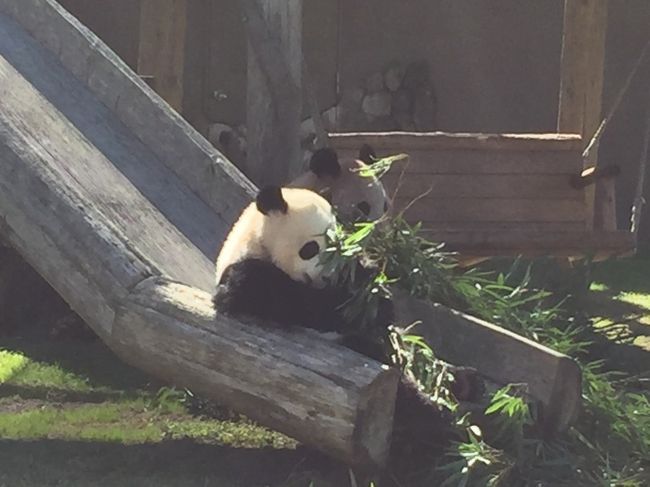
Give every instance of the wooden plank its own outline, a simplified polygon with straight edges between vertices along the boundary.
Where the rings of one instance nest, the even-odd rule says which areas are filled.
[[[580,136],[573,133],[499,134],[471,133],[427,132],[356,132],[354,133],[332,133],[330,136],[333,147],[357,151],[364,142],[381,151],[388,149],[410,152],[414,150],[430,150],[457,149],[503,151],[513,150],[518,151],[569,151],[582,150],[582,142]]]
[[[451,222],[584,222],[584,202],[577,200],[549,200],[543,201],[531,199],[496,198],[468,198],[452,200],[444,199],[421,199],[416,201],[398,198],[394,201],[395,213],[410,205],[404,214],[408,221]]]
[[[53,0],[0,0],[0,14],[5,13],[15,20],[57,60],[92,92],[100,102],[107,106],[135,137],[142,141],[161,163],[168,167],[213,209],[226,225],[232,222],[255,194],[255,186],[178,114],[172,109],[111,50],[104,43]]]
[[[210,295],[184,285],[159,279],[150,279],[139,285],[117,313],[114,330],[117,351],[124,360],[143,369],[211,398],[244,414],[255,420],[353,465],[384,465],[392,432],[392,421],[399,371],[368,359],[348,349],[338,346],[304,330],[283,331],[264,328],[251,323],[246,324],[215,314]]]
[[[541,228],[531,229],[512,228],[506,229],[461,229],[440,228],[436,223],[423,223],[422,233],[433,241],[445,242],[450,250],[458,251],[464,256],[491,256],[524,255],[529,257],[550,255],[568,257],[578,257],[586,255],[601,256],[626,255],[634,249],[634,241],[629,232],[622,231],[614,232],[588,232],[577,229],[552,231]]]
[[[440,231],[459,232],[461,233],[466,231],[475,232],[490,232],[494,233],[505,232],[533,233],[564,232],[584,232],[585,227],[583,222],[505,222],[493,221],[477,222],[473,221],[461,222],[436,222],[422,221],[423,228],[433,228]]]
[[[302,0],[243,0],[248,39],[247,106],[246,112],[247,126],[247,158],[245,173],[257,184],[281,184],[294,178],[302,168],[299,132],[302,114]]]
[[[397,323],[410,324],[419,320],[422,322],[413,329],[413,333],[420,334],[432,347],[437,356],[450,363],[474,367],[482,374],[499,384],[516,383],[527,383],[529,394],[542,404],[542,420],[548,431],[564,431],[576,417],[581,403],[581,371],[577,363],[571,358],[495,325],[466,314],[450,309],[438,304],[432,304],[404,295],[399,295],[395,298]]]
[[[153,77],[152,86],[157,93],[173,108],[181,114],[183,110],[185,42],[187,20],[187,0],[140,0],[140,16],[137,67],[137,72],[141,75]]]
[[[409,174],[464,174],[468,175],[489,174],[517,174],[528,175],[532,177],[545,174],[560,174],[571,175],[580,174],[582,167],[582,160],[579,151],[529,152],[531,151],[493,152],[474,150],[436,150],[426,151],[422,149],[407,151],[408,159],[395,162],[390,172],[398,175],[404,170]],[[378,157],[383,157],[406,152],[398,149],[381,150],[376,150]],[[339,150],[340,158],[357,157],[358,148],[355,150]]]
[[[93,202],[99,211],[110,219],[115,227],[134,243],[146,258],[166,269],[170,276],[205,289],[212,289],[214,277],[206,269],[218,251],[219,237],[225,237],[226,228],[220,220],[174,173],[162,165],[136,138],[129,134],[109,110],[96,100],[88,90],[59,65],[48,60],[47,54],[4,16],[0,16],[0,126],[8,143],[16,154],[25,146],[33,149],[43,168]]]
[[[561,72],[557,128],[558,132],[570,132],[582,134],[584,147],[588,144],[601,121],[602,92],[604,73],[605,41],[608,3],[602,0],[565,0],[561,63]],[[601,183],[585,190],[589,228],[593,227],[595,195]],[[596,165],[598,148],[596,144],[585,164],[587,167]],[[610,220],[605,226],[615,229],[616,225]],[[605,185],[612,186],[607,181]]]
[[[558,199],[584,200],[583,191],[574,189],[571,185],[569,175],[545,174],[532,176],[523,174],[505,174],[501,175],[491,174],[462,175],[434,174],[421,177],[406,177],[399,182],[399,171],[392,171],[381,179],[389,195],[393,196],[398,187],[397,195],[402,199],[408,199],[417,197],[429,191],[427,198],[433,200],[440,199],[493,198],[533,199],[542,201]]]

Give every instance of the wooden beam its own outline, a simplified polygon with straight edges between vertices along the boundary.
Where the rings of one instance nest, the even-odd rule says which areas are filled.
[[[399,371],[371,360],[305,330],[281,331],[233,320],[215,313],[209,293],[159,278],[151,278],[137,286],[117,313],[113,329],[113,348],[127,362],[166,380],[175,382],[240,412],[268,427],[273,428],[351,465],[362,466],[382,466],[386,460],[392,432],[392,421]]]
[[[247,120],[247,160],[244,172],[259,186],[265,184],[282,184],[291,179],[300,171],[302,165],[299,134],[302,111],[302,0],[241,0],[246,17],[248,41]]]
[[[183,109],[183,87],[185,52],[185,40],[187,21],[187,0],[141,0],[140,21],[138,48],[137,70],[140,75],[150,79],[152,88],[180,114]]]
[[[568,132],[581,134],[586,148],[601,121],[606,29],[608,1],[604,0],[565,0],[558,115],[557,128],[558,132]],[[611,230],[616,229],[615,206],[613,199],[614,180],[604,180],[585,190],[587,209],[587,228],[593,228],[596,220],[600,221],[596,228]],[[585,162],[586,167],[595,166],[597,162],[597,144]]]
[[[542,420],[548,432],[565,430],[576,417],[581,403],[581,372],[577,363],[571,358],[495,325],[438,304],[432,304],[400,293],[396,295],[396,322],[403,327],[419,321],[413,332],[422,336],[431,346],[438,357],[452,364],[473,367],[486,377],[498,384],[519,383],[527,384],[529,394],[542,405]]]

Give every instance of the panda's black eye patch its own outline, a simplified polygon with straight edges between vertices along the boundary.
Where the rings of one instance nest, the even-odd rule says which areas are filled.
[[[302,246],[299,252],[300,258],[304,260],[309,260],[319,254],[320,248],[316,241],[311,241]]]
[[[368,202],[364,201],[361,202],[357,204],[357,208],[366,216],[368,216],[370,213],[370,206]]]

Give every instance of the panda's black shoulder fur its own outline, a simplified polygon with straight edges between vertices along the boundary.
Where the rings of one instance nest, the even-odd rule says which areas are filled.
[[[263,259],[249,258],[231,265],[224,271],[213,300],[218,311],[231,316],[246,315],[272,322],[278,326],[292,326],[312,328],[321,332],[339,332],[345,329],[337,308],[345,299],[343,291],[331,288],[318,289],[304,283],[296,281],[272,263]]]

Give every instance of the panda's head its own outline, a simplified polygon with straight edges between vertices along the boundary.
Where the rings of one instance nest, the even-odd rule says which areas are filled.
[[[325,249],[327,231],[335,226],[336,221],[330,205],[325,199],[314,192],[306,189],[269,186],[260,190],[254,203],[248,206],[233,227],[225,242],[217,260],[217,284],[223,271],[231,264],[247,258],[257,258],[270,261],[294,280],[321,287],[325,284],[320,257]]]
[[[359,171],[374,162],[374,152],[370,146],[364,145],[360,150],[358,158],[340,161],[336,152],[328,147],[315,151],[310,160],[309,170],[295,179],[289,186],[310,189],[317,192],[329,200],[341,219],[354,221],[359,220],[372,221],[379,220],[389,209],[388,199],[383,184],[375,177],[362,176]]]

